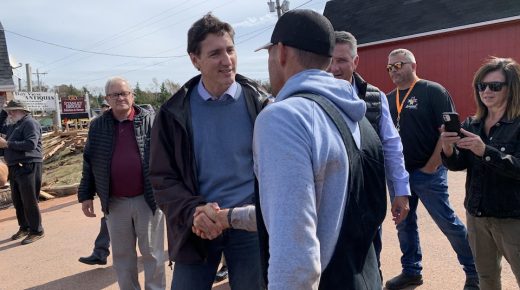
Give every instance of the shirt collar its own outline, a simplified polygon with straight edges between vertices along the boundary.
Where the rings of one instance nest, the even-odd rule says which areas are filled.
[[[130,112],[130,113],[127,118],[127,119],[122,121],[120,122],[129,121],[133,122],[135,118],[136,112],[134,108],[134,106],[132,106]],[[114,118],[114,122],[115,121],[119,123],[119,121],[118,120]],[[110,110],[112,114],[112,116],[114,116],[111,108]]]
[[[354,74],[349,82],[352,86],[353,87],[355,92],[358,94],[359,94],[358,88],[356,82],[354,78]]]
[[[134,121],[136,113],[134,108],[132,105],[131,110],[129,116],[128,115],[127,120],[132,121]]]
[[[228,96],[236,100],[238,98],[237,93],[238,88],[238,84],[235,80],[228,88],[218,99],[215,99],[218,101],[223,101],[229,98],[228,97]],[[202,77],[197,86],[197,91],[204,101],[213,100],[215,100],[207,90],[206,89],[203,84]]]

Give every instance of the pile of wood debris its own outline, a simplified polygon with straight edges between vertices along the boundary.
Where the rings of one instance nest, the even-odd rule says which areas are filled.
[[[71,130],[64,132],[51,132],[43,134],[42,138],[43,154],[43,177],[42,188],[40,194],[40,199],[45,200],[67,195],[76,194],[81,175],[82,159],[82,154],[86,141],[88,133],[88,129],[81,129],[77,130]],[[5,187],[0,187],[0,209],[10,206],[12,201],[8,183]]]
[[[74,130],[66,132],[52,132],[43,134],[43,138],[42,141],[44,156],[43,155],[44,162],[52,157],[63,149],[67,148],[73,152],[78,151],[82,151],[85,145],[88,133],[88,130],[82,129],[80,130]]]

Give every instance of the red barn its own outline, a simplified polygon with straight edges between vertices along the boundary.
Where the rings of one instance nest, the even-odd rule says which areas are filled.
[[[406,48],[414,53],[418,66],[417,73],[419,77],[435,81],[446,87],[454,99],[457,110],[463,119],[476,111],[473,98],[472,79],[476,70],[489,56],[510,57],[520,62],[520,0],[497,0],[493,1],[469,0],[454,1],[448,0],[429,1],[413,0],[398,0],[394,1],[380,0],[367,1],[357,0],[335,0],[327,3],[324,13],[331,21],[335,29],[348,31],[355,35],[358,40],[358,52],[360,63],[357,70],[362,74],[364,78],[385,92],[391,91],[394,87],[385,69],[389,52],[397,48]]]

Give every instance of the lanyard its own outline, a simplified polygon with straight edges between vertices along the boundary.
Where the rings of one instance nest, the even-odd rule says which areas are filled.
[[[399,125],[400,118],[400,114],[405,103],[408,97],[413,89],[415,85],[420,79],[418,78],[414,80],[408,91],[401,102],[399,100],[399,88],[396,88],[396,101],[397,113],[397,117],[396,128],[399,133],[400,130],[400,123]]]

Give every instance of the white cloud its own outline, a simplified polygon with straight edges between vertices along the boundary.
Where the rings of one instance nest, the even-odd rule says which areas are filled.
[[[275,24],[277,20],[277,18],[275,14],[265,14],[265,15],[258,17],[249,17],[246,19],[240,22],[232,24],[232,26],[236,29],[244,27],[245,28],[252,28],[262,26],[264,26],[268,24]]]

